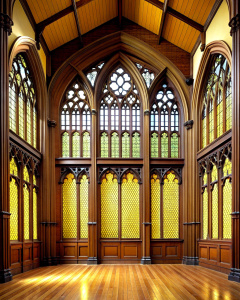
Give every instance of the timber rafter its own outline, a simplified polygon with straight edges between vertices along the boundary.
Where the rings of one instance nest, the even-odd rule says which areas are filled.
[[[166,14],[167,12],[168,4],[169,0],[164,0],[163,9],[162,16],[160,24],[159,32],[158,37],[158,44],[160,44],[161,43],[162,35],[164,27]]]

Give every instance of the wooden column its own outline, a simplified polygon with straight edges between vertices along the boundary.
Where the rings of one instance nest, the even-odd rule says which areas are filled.
[[[240,257],[239,259],[240,251],[240,225],[239,221],[240,199],[240,160],[239,156],[240,150],[240,86],[240,28],[239,1],[233,1],[233,10],[234,16],[231,20],[229,24],[231,28],[232,42],[232,105],[233,103],[232,112],[232,165],[233,166],[232,173],[232,240],[232,266],[231,271],[229,275],[229,280],[240,282]]]
[[[0,173],[1,171],[0,178],[0,284],[11,280],[12,276],[9,269],[10,263],[10,224],[9,201],[9,118],[9,96],[8,87],[9,83],[8,76],[8,37],[11,33],[13,23],[11,18],[12,16],[12,10],[14,1],[6,0],[0,0],[0,72]]]
[[[197,192],[198,191],[197,186],[199,182],[198,172],[198,168],[196,160],[196,153],[197,149],[195,140],[198,138],[194,134],[193,126],[193,122],[194,121],[190,120],[183,124],[186,128],[185,135],[186,135],[185,140],[185,165],[183,177],[185,179],[183,182],[184,186],[183,205],[184,209],[183,212],[183,222],[184,246],[183,263],[189,265],[197,265],[198,263],[197,239],[199,239],[200,222],[199,221],[199,204]]]
[[[91,187],[90,191],[89,210],[88,234],[88,251],[89,255],[87,264],[96,264],[98,263],[97,256],[97,168],[96,164],[97,152],[97,138],[96,134],[97,126],[97,113],[95,109],[92,109],[92,129],[91,150],[92,150],[91,155],[90,181]]]
[[[150,250],[151,228],[151,221],[150,206],[151,208],[150,199],[150,160],[149,149],[150,151],[149,144],[149,117],[150,113],[149,110],[145,110],[144,113],[144,120],[143,125],[144,123],[143,134],[143,158],[144,156],[143,165],[143,225],[142,252],[142,256],[143,254],[141,261],[142,264],[151,264]]]

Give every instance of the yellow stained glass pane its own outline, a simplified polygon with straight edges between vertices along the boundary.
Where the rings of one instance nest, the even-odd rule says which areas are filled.
[[[62,224],[63,228],[63,238],[77,238],[77,192],[76,181],[73,174],[69,173],[64,180],[62,191],[63,193],[63,208],[62,206],[63,222]]]
[[[117,133],[115,132],[113,132],[111,138],[111,157],[118,158],[119,156],[119,137]]]
[[[29,173],[27,167],[25,166],[23,171],[23,175],[24,181],[29,182]]]
[[[230,183],[230,179],[226,179],[225,184],[223,188],[223,238],[226,239],[231,239],[232,237],[232,227],[231,222],[232,204],[232,184]]]
[[[208,177],[206,172],[205,171],[203,178],[203,184],[206,185],[207,183],[207,181]]]
[[[232,96],[230,93],[226,99],[226,131],[227,131],[232,128]]]
[[[37,239],[38,238],[37,231],[37,193],[35,187],[33,190],[33,239]]]
[[[32,144],[32,135],[31,131],[32,127],[31,120],[31,105],[29,100],[27,103],[27,142],[30,144]]]
[[[179,150],[178,147],[179,141],[178,143],[179,139],[178,135],[177,133],[173,133],[171,136],[171,158],[178,158],[178,154]]]
[[[83,175],[80,181],[80,238],[88,238],[88,185],[89,185],[87,176],[85,175]]]
[[[65,131],[62,135],[62,157],[69,157],[70,154],[68,153],[70,152],[69,149],[69,134],[66,132]]]
[[[168,137],[167,133],[163,133],[161,137],[161,157],[163,158],[167,158],[168,156]]]
[[[132,157],[137,158],[141,157],[140,156],[140,134],[136,132],[135,132],[132,137]]]
[[[9,85],[9,128],[15,132],[16,134],[16,112],[17,110],[16,105],[16,94],[14,84],[11,88]]]
[[[14,178],[13,177],[10,183],[10,214],[11,212],[10,219],[10,240],[14,240],[17,241],[18,239],[18,187]]]
[[[24,102],[22,98],[22,96],[20,93],[19,98],[19,136],[24,139],[25,135],[24,134]]]
[[[74,132],[72,138],[72,157],[80,157],[80,134],[78,132]]]
[[[88,132],[84,132],[83,135],[83,157],[85,158],[89,158],[90,156],[90,134]]]
[[[208,194],[207,189],[206,187],[202,196],[203,206],[203,221],[202,225],[203,235],[203,239],[207,239],[208,235]]]
[[[140,238],[140,217],[139,196],[139,187],[138,180],[133,178],[135,177],[129,172],[122,181],[121,190],[121,238]]]
[[[163,238],[179,238],[179,189],[178,180],[177,180],[173,171],[172,171],[170,172],[169,172],[166,179],[164,179],[163,192]]]
[[[152,239],[159,239],[161,238],[160,227],[160,180],[158,179],[156,174],[153,174],[151,181],[151,235]]]
[[[212,179],[211,177],[211,182],[217,181],[218,179],[218,171],[216,165],[214,165],[212,170],[211,175]]]
[[[101,136],[101,157],[108,157],[108,136],[106,132],[103,132]]]
[[[116,177],[115,179],[112,173],[108,173],[104,179],[102,180],[101,187],[101,238],[118,238],[118,183]]]
[[[37,176],[33,175],[33,184],[36,185],[37,185],[37,182],[36,177]]]
[[[215,184],[213,189],[212,192],[212,238],[214,239],[218,239],[218,186],[219,185]]]
[[[223,133],[223,101],[221,101],[217,106],[217,137],[220,137]]]
[[[122,157],[125,158],[129,158],[130,156],[130,138],[128,133],[126,132],[124,132],[122,136]]]
[[[202,121],[202,146],[203,148],[206,147],[207,143],[207,133],[206,120],[206,116]]]
[[[223,173],[224,177],[229,175],[232,174],[232,165],[231,161],[227,158],[224,163],[223,169]]]
[[[10,174],[17,176],[18,176],[18,170],[17,166],[13,157],[12,158],[10,162]]]
[[[152,133],[151,138],[151,157],[153,158],[157,158],[158,156],[158,134],[156,133]]]
[[[214,139],[214,112],[212,108],[212,111],[209,112],[209,143],[211,143]]]
[[[27,185],[25,184],[23,189],[24,201],[24,238],[25,240],[29,240],[30,239],[29,232],[29,201],[29,191]]]
[[[34,107],[33,114],[33,145],[36,149],[37,145],[37,115],[36,110]]]

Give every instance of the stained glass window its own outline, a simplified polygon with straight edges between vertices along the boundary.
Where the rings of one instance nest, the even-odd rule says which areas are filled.
[[[90,157],[90,142],[91,120],[91,114],[88,99],[85,90],[77,78],[70,86],[67,90],[61,106],[61,115],[60,119],[62,139],[62,157]]]
[[[130,173],[124,176],[121,187],[121,238],[140,238],[140,214],[139,191],[139,187],[138,180]]]
[[[153,132],[151,136],[151,157],[153,158],[157,158],[159,156],[158,153],[158,134],[155,132]]]
[[[108,136],[106,132],[103,132],[101,135],[101,157],[108,157]]]
[[[10,221],[10,240],[14,240],[17,241],[18,239],[18,187],[16,183],[16,179],[14,178],[12,178],[10,182],[10,191],[9,195],[10,199],[10,214],[11,212]]]
[[[148,68],[145,67],[139,63],[136,63],[136,65],[142,76],[145,81],[147,88],[150,88],[151,84],[153,81],[155,77],[155,73]]]
[[[129,158],[130,156],[130,138],[128,133],[126,132],[124,132],[122,136],[122,157],[125,158]]]
[[[23,192],[24,204],[24,238],[25,240],[29,240],[30,238],[30,226],[29,228],[30,223],[29,216],[30,218],[29,202],[30,198],[29,191],[27,184],[24,184]]]
[[[111,157],[117,158],[118,156],[119,158],[119,137],[117,133],[118,132],[113,132],[111,136]]]
[[[223,187],[223,238],[226,239],[231,239],[232,237],[231,215],[232,211],[232,184],[229,177],[232,173],[232,165],[231,161],[227,158],[226,158],[224,163],[223,170],[223,176],[229,178],[226,178],[225,183]]]
[[[213,105],[213,101],[210,101],[209,108],[209,143],[211,143],[214,139],[214,114]]]
[[[218,211],[219,210],[218,203],[218,182],[214,184],[212,191],[212,238],[214,239],[218,239],[218,218],[219,220]],[[216,165],[214,165],[211,173],[212,177],[212,182],[214,182],[218,181],[218,171]]]
[[[232,128],[232,98],[231,81],[231,77],[230,68],[228,68],[228,70],[226,80],[226,96],[225,94],[226,100],[226,131],[227,131]]]
[[[178,146],[178,142],[179,138],[177,133],[173,133],[171,136],[171,157],[174,158],[178,158],[178,150],[179,152]]]
[[[77,238],[77,192],[76,181],[73,174],[69,173],[64,180],[63,186],[62,189],[63,198],[62,213],[62,220],[63,238]]]
[[[37,192],[35,187],[33,190],[33,239],[37,239],[38,238],[37,231]]]
[[[134,132],[136,133],[133,133],[132,142],[132,157],[137,158],[141,157],[140,156],[140,134],[138,132]]]
[[[80,238],[88,238],[88,188],[89,184],[88,179],[86,175],[83,175],[80,181]]]
[[[208,177],[206,171],[205,172],[203,176],[203,183],[204,187],[203,188],[204,190],[202,196],[202,228],[203,234],[202,232],[203,237],[201,238],[206,239],[207,239],[208,235],[208,196],[207,183],[207,179]]]
[[[161,138],[161,157],[166,158],[168,157],[168,137],[167,133],[162,133]]]
[[[158,174],[153,174],[151,180],[151,235],[152,239],[161,239],[160,222],[160,181],[157,175]]]
[[[205,147],[207,144],[207,129],[206,120],[207,122],[206,117],[206,107],[205,104],[203,109],[202,116],[202,147]]]
[[[30,144],[36,147],[37,126],[37,104],[34,85],[30,70],[26,61],[24,54],[18,54],[13,60],[12,69],[9,75],[9,128]],[[18,118],[16,117],[18,112]]]
[[[97,77],[104,65],[104,62],[102,62],[98,63],[95,67],[93,67],[88,71],[86,75],[88,79],[92,86],[93,88],[95,84],[95,82]]]

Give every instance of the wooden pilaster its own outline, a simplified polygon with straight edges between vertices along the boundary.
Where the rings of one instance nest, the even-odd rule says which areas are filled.
[[[151,227],[151,221],[150,206],[151,208],[150,199],[150,160],[149,149],[150,151],[149,144],[149,117],[150,113],[149,110],[145,110],[144,113],[144,123],[143,121],[144,126],[143,135],[144,133],[143,140],[143,155],[144,159],[143,164],[143,216],[143,233],[142,252],[142,256],[143,254],[141,261],[142,264],[151,264],[150,249]]]
[[[0,284],[11,280],[12,276],[9,269],[10,263],[10,224],[9,201],[9,118],[9,104],[8,87],[9,83],[8,78],[8,35],[10,35],[12,31],[12,27],[13,23],[11,18],[14,1],[6,0],[0,0],[0,64],[1,68],[0,73],[0,173],[1,171],[0,178]]]
[[[239,157],[240,147],[240,130],[239,132],[240,124],[240,70],[240,24],[239,5],[239,1],[233,1],[233,8],[234,16],[231,20],[229,24],[231,28],[232,42],[232,105],[233,103],[232,112],[233,112],[232,119],[232,167],[233,165],[232,174],[232,241],[232,265],[231,272],[229,275],[229,280],[240,282],[240,262],[239,258],[240,250],[240,224],[239,220],[240,200],[240,161]]]

